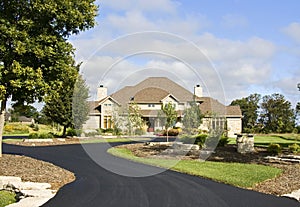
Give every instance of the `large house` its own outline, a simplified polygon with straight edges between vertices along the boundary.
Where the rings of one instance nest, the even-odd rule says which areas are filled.
[[[167,78],[163,77],[151,77],[133,86],[127,86],[110,95],[107,94],[107,88],[102,85],[98,88],[97,95],[97,101],[89,101],[90,109],[89,119],[83,127],[85,130],[101,128],[103,129],[112,128],[112,119],[114,114],[121,108],[127,108],[130,103],[134,103],[140,108],[140,113],[147,124],[147,132],[153,132],[158,129],[162,129],[162,125],[159,120],[158,114],[161,109],[161,106],[167,103],[172,103],[176,110],[178,115],[177,121],[179,125],[182,119],[185,108],[189,107],[191,102],[196,102],[204,116],[202,123],[199,127],[204,130],[209,130],[212,128],[226,124],[225,128],[227,129],[229,137],[234,137],[234,133],[241,133],[241,126],[242,114],[239,106],[226,106],[211,97],[203,97],[202,87],[199,85],[194,86],[194,94],[183,87]]]

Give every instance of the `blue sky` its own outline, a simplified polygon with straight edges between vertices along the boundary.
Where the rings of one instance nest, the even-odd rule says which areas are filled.
[[[294,104],[300,100],[300,94],[296,86],[300,79],[300,1],[296,0],[277,1],[265,0],[209,0],[187,1],[155,0],[150,1],[134,0],[106,0],[97,2],[100,8],[96,27],[71,38],[70,42],[76,47],[76,59],[83,62],[81,71],[90,87],[92,97],[100,83],[108,87],[110,94],[126,85],[135,84],[149,76],[166,76],[193,91],[193,85],[200,84],[204,87],[204,94],[218,99],[228,105],[232,100],[247,96],[252,93],[259,93],[263,95],[274,93],[281,93]]]

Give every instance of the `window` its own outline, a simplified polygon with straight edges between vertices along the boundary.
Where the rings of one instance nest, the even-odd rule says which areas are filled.
[[[153,104],[148,104],[149,109],[151,107],[155,107],[155,105]]]
[[[110,116],[104,116],[104,119],[103,126],[104,124],[103,128],[106,129],[114,127],[113,126],[112,121],[112,117]]]

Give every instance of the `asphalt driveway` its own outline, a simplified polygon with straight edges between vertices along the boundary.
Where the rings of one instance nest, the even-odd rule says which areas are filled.
[[[55,197],[43,206],[60,207],[131,207],[188,207],[186,206],[224,207],[299,207],[300,203],[288,198],[283,198],[242,189],[219,183],[202,178],[183,174],[171,171],[164,171],[158,174],[141,177],[137,175],[163,171],[159,168],[153,167],[131,162],[123,159],[114,157],[106,153],[108,146],[105,144],[87,144],[83,147],[80,145],[72,145],[41,147],[26,147],[9,145],[3,144],[3,152],[28,156],[50,162],[74,172],[76,176],[76,180],[60,189]],[[85,151],[92,152],[97,158],[93,160]],[[133,175],[134,177],[123,176],[125,175]],[[122,175],[114,173],[120,171]]]

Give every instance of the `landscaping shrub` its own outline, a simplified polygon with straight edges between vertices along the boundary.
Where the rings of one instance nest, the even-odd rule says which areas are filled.
[[[299,152],[300,152],[300,146],[298,144],[294,143],[295,144],[289,145],[289,148],[290,152],[294,153],[295,154]]]
[[[46,139],[51,138],[49,139],[54,138],[54,135],[51,133],[40,133],[39,136],[40,139]]]
[[[72,128],[68,128],[66,132],[66,136],[72,136],[70,137],[77,136],[78,133],[77,130],[76,130]]]
[[[195,144],[197,144],[201,147],[203,147],[204,144],[208,136],[207,134],[200,134],[196,136],[195,139]]]
[[[51,133],[30,133],[28,137],[30,139],[41,139],[54,138],[54,135]]]
[[[35,139],[39,138],[39,134],[37,133],[30,133],[28,137],[30,139]]]
[[[171,129],[169,130],[168,131],[168,136],[178,136],[179,132],[179,130],[177,129]],[[167,136],[167,132],[166,129],[163,133],[163,136]]]
[[[198,134],[200,135],[192,136],[184,136],[180,138],[180,141],[184,143],[185,144],[196,144],[200,146],[200,147],[204,147],[203,146],[208,136],[207,134]]]
[[[17,124],[6,124],[4,127],[4,134],[25,134],[29,133],[29,129],[27,125]]]
[[[3,207],[13,203],[17,202],[16,198],[16,194],[12,192],[1,190],[0,193],[0,207]]]
[[[268,152],[273,154],[277,154],[276,155],[280,153],[281,153],[281,146],[279,144],[275,144],[271,143],[271,145],[270,143],[267,149]]]
[[[229,141],[228,137],[222,136],[219,141],[218,144],[219,147],[223,147],[229,143]]]

